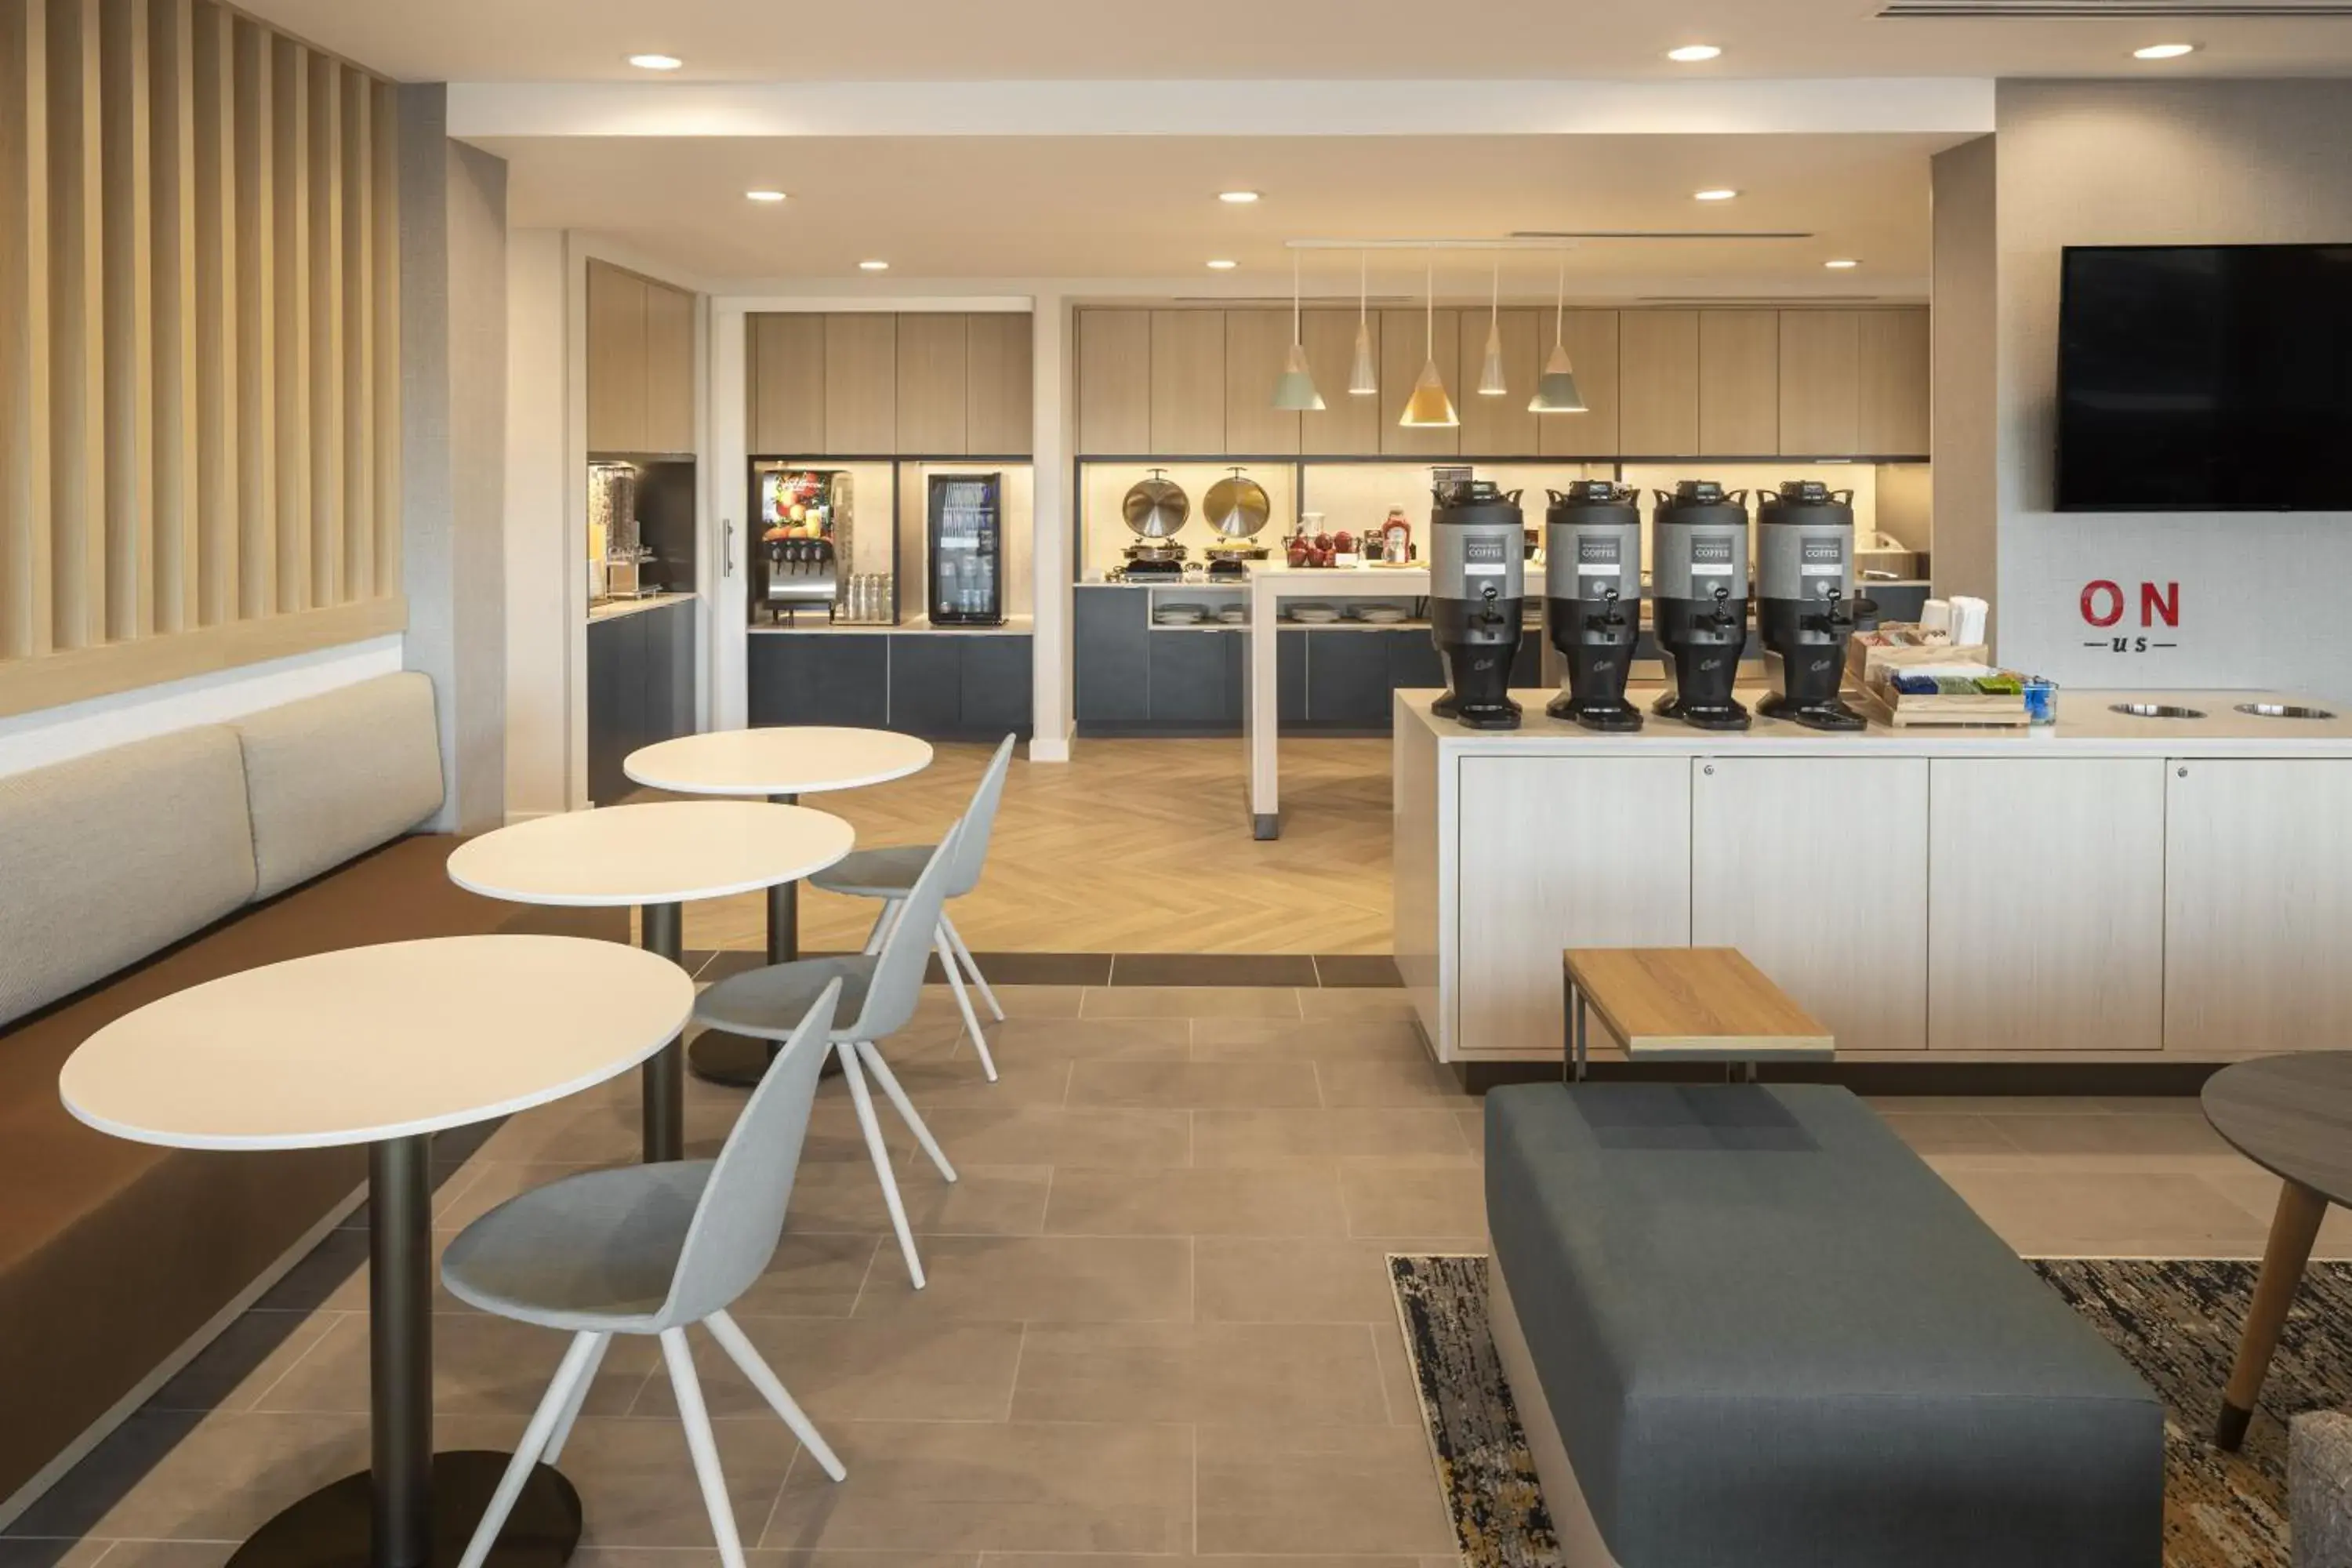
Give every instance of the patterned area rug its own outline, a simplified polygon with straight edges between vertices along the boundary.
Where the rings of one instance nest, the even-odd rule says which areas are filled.
[[[2255,1275],[2252,1262],[2037,1259],[2030,1264],[2139,1372],[2167,1405],[2166,1568],[2287,1568],[2286,1419],[2305,1410],[2352,1407],[2352,1264],[2312,1264],[2290,1315],[2242,1453],[2221,1454],[2207,1440]],[[1397,1255],[1390,1260],[1399,1310],[1422,1400],[1425,1426],[1467,1568],[1559,1568],[1560,1550],[1488,1331],[1486,1260],[1476,1256]]]

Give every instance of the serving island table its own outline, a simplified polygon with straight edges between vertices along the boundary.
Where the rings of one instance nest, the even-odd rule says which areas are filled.
[[[1560,951],[1571,947],[1736,946],[1833,1035],[1841,1059],[2209,1061],[2342,1047],[2352,1033],[2352,717],[2284,718],[2240,710],[2306,704],[2269,692],[2065,689],[2056,726],[2034,731],[1890,729],[1831,735],[1762,718],[1746,733],[1706,733],[1652,717],[1638,734],[1604,736],[1544,716],[1550,691],[1517,692],[1527,716],[1517,732],[1475,732],[1430,714],[1437,691],[1399,691],[1393,700],[1395,952],[1431,1051],[1444,1063],[1559,1060],[1563,1026]],[[2197,719],[2140,718],[2111,710],[2125,702],[2194,709]],[[1621,1054],[1596,1037],[1596,1059]]]
[[[1279,688],[1278,616],[1285,599],[1343,597],[1427,596],[1431,590],[1431,573],[1424,567],[1295,568],[1271,565],[1254,567],[1249,575],[1248,669],[1244,703],[1244,734],[1248,753],[1250,805],[1254,836],[1260,840],[1278,837],[1280,826],[1277,746]]]

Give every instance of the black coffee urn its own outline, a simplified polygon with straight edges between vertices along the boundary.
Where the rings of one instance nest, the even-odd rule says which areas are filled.
[[[1875,605],[1853,595],[1852,563],[1854,531],[1851,489],[1832,491],[1817,480],[1790,480],[1758,495],[1758,617],[1772,692],[1759,703],[1759,712],[1820,731],[1859,731],[1867,721],[1840,700],[1847,643],[1859,616],[1874,615]]]
[[[1569,690],[1549,704],[1547,712],[1595,731],[1619,732],[1640,730],[1643,716],[1623,696],[1639,634],[1641,525],[1636,489],[1603,480],[1579,480],[1563,492],[1552,490],[1547,517],[1546,616],[1549,639],[1566,659]]]
[[[1513,730],[1519,725],[1521,707],[1508,696],[1510,674],[1522,636],[1525,521],[1517,491],[1502,492],[1491,481],[1448,479],[1435,487],[1430,539],[1432,637],[1446,668],[1447,690],[1433,707],[1433,713],[1480,730]]]
[[[1655,491],[1653,517],[1653,607],[1668,690],[1652,710],[1704,730],[1738,731],[1749,727],[1749,712],[1732,694],[1747,636],[1748,578],[1747,491],[1726,491],[1714,481],[1682,480],[1672,494]]]

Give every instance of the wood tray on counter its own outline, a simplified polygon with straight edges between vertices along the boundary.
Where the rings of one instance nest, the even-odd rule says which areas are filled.
[[[1868,655],[1877,654],[1880,670],[1950,662],[1989,663],[1988,649],[1979,644],[1909,648],[1868,647],[1857,642],[1848,644],[1848,681],[1859,689],[1873,717],[1894,727],[2025,727],[2030,721],[2022,694],[1905,694],[1866,678]]]

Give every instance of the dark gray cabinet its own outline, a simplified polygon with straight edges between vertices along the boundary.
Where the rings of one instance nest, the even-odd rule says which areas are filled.
[[[587,631],[588,790],[590,800],[602,804],[621,800],[635,787],[623,772],[626,755],[641,747],[694,731],[695,603],[684,601],[590,622]]]
[[[926,737],[949,735],[961,729],[963,650],[957,645],[977,639],[919,635],[889,637],[888,725],[892,729]]]
[[[1073,633],[1075,717],[1080,723],[1139,724],[1150,721],[1149,681],[1153,635],[1149,625],[1148,588],[1118,586],[1085,586],[1075,591]]]
[[[1149,718],[1153,723],[1167,726],[1229,727],[1240,721],[1240,686],[1235,665],[1245,661],[1245,651],[1236,647],[1246,635],[1239,631],[1188,629],[1160,632],[1150,636]]]
[[[1378,728],[1389,723],[1389,632],[1336,630],[1308,633],[1307,713],[1307,722],[1347,728]]]
[[[1026,737],[1033,725],[1033,637],[1019,634],[813,631],[753,634],[750,639],[748,708],[753,726],[816,724],[894,730],[930,740],[997,739],[1010,731]]]
[[[1026,636],[962,636],[950,639],[964,645],[960,665],[961,699],[961,729],[982,739],[996,739],[1010,731],[1028,735],[1034,723],[1034,637]]]

